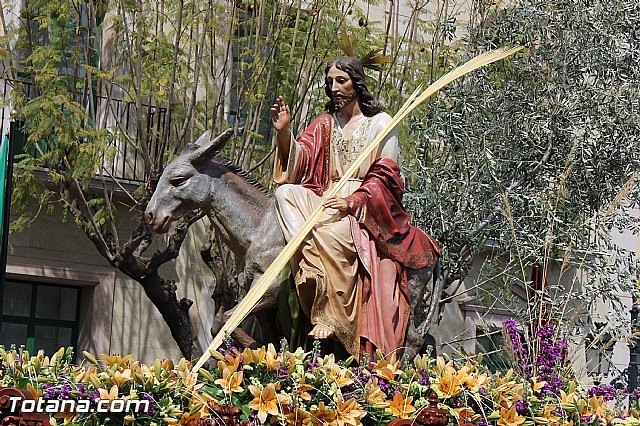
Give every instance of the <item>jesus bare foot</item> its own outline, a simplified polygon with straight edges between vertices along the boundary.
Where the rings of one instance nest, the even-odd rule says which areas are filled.
[[[334,336],[334,331],[329,328],[321,324],[317,324],[309,334],[309,336],[314,338],[317,339],[326,339]]]

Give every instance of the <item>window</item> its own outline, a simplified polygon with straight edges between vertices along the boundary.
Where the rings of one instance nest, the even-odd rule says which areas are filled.
[[[24,345],[31,354],[43,348],[47,355],[51,355],[61,347],[76,346],[78,337],[80,288],[76,287],[54,285],[23,281],[7,280],[5,284],[5,291],[3,303],[4,313],[0,341],[5,347]]]

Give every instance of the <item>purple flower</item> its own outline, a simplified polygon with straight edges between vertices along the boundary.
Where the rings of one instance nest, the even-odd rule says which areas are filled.
[[[599,385],[601,386],[594,387],[588,390],[588,397],[595,396],[602,396],[604,401],[610,401],[616,399],[618,395],[618,391],[611,385]],[[629,397],[632,398],[632,396]]]
[[[378,381],[379,386],[382,391],[387,395],[390,395],[390,391],[392,387],[385,379],[379,378]]]
[[[516,321],[512,319],[508,319],[503,322],[503,326],[506,332],[514,357],[516,371],[517,371],[522,375],[526,377],[531,377],[531,369],[529,359],[529,352],[527,347],[523,343],[521,337],[521,332]]]
[[[524,344],[519,326],[515,320],[511,319],[502,322],[513,352],[515,364],[515,370],[525,378],[529,378],[535,375],[538,379],[546,382],[542,392],[557,394],[564,384],[558,373],[564,368],[567,351],[567,344],[565,339],[560,337],[556,338],[556,330],[553,324],[543,324],[535,333],[537,345],[528,346]],[[535,353],[533,348],[538,349]]]
[[[559,377],[558,373],[564,366],[567,350],[567,342],[562,338],[554,338],[556,334],[555,327],[550,324],[546,324],[539,328],[537,334],[539,346],[539,350],[535,362],[535,368],[539,379],[547,382],[543,389],[544,392],[559,394],[559,390],[564,386],[564,381]]]
[[[152,415],[156,412],[157,406],[156,402],[152,395],[148,394],[149,393],[144,393],[142,398],[149,401],[149,408],[144,412],[148,415]]]
[[[525,414],[529,407],[528,401],[520,400],[514,403],[514,405],[518,414]]]

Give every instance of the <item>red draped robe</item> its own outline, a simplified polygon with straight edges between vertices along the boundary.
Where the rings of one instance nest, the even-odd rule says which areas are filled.
[[[373,160],[359,187],[351,194],[345,197],[348,204],[351,224],[351,233],[363,274],[362,303],[359,332],[361,342],[368,352],[374,347],[388,353],[402,346],[410,314],[410,304],[405,268],[417,269],[435,264],[440,251],[434,239],[410,224],[410,217],[402,205],[404,186],[399,167],[392,159],[383,157]],[[296,183],[320,196],[331,186],[332,136],[332,116],[324,114],[316,118],[297,140],[300,154],[285,156],[279,152],[274,175],[278,183]]]

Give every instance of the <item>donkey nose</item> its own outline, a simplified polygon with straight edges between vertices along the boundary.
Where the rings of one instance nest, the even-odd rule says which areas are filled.
[[[151,223],[153,220],[153,213],[150,211],[146,211],[148,212],[145,212],[146,219],[148,223]]]

